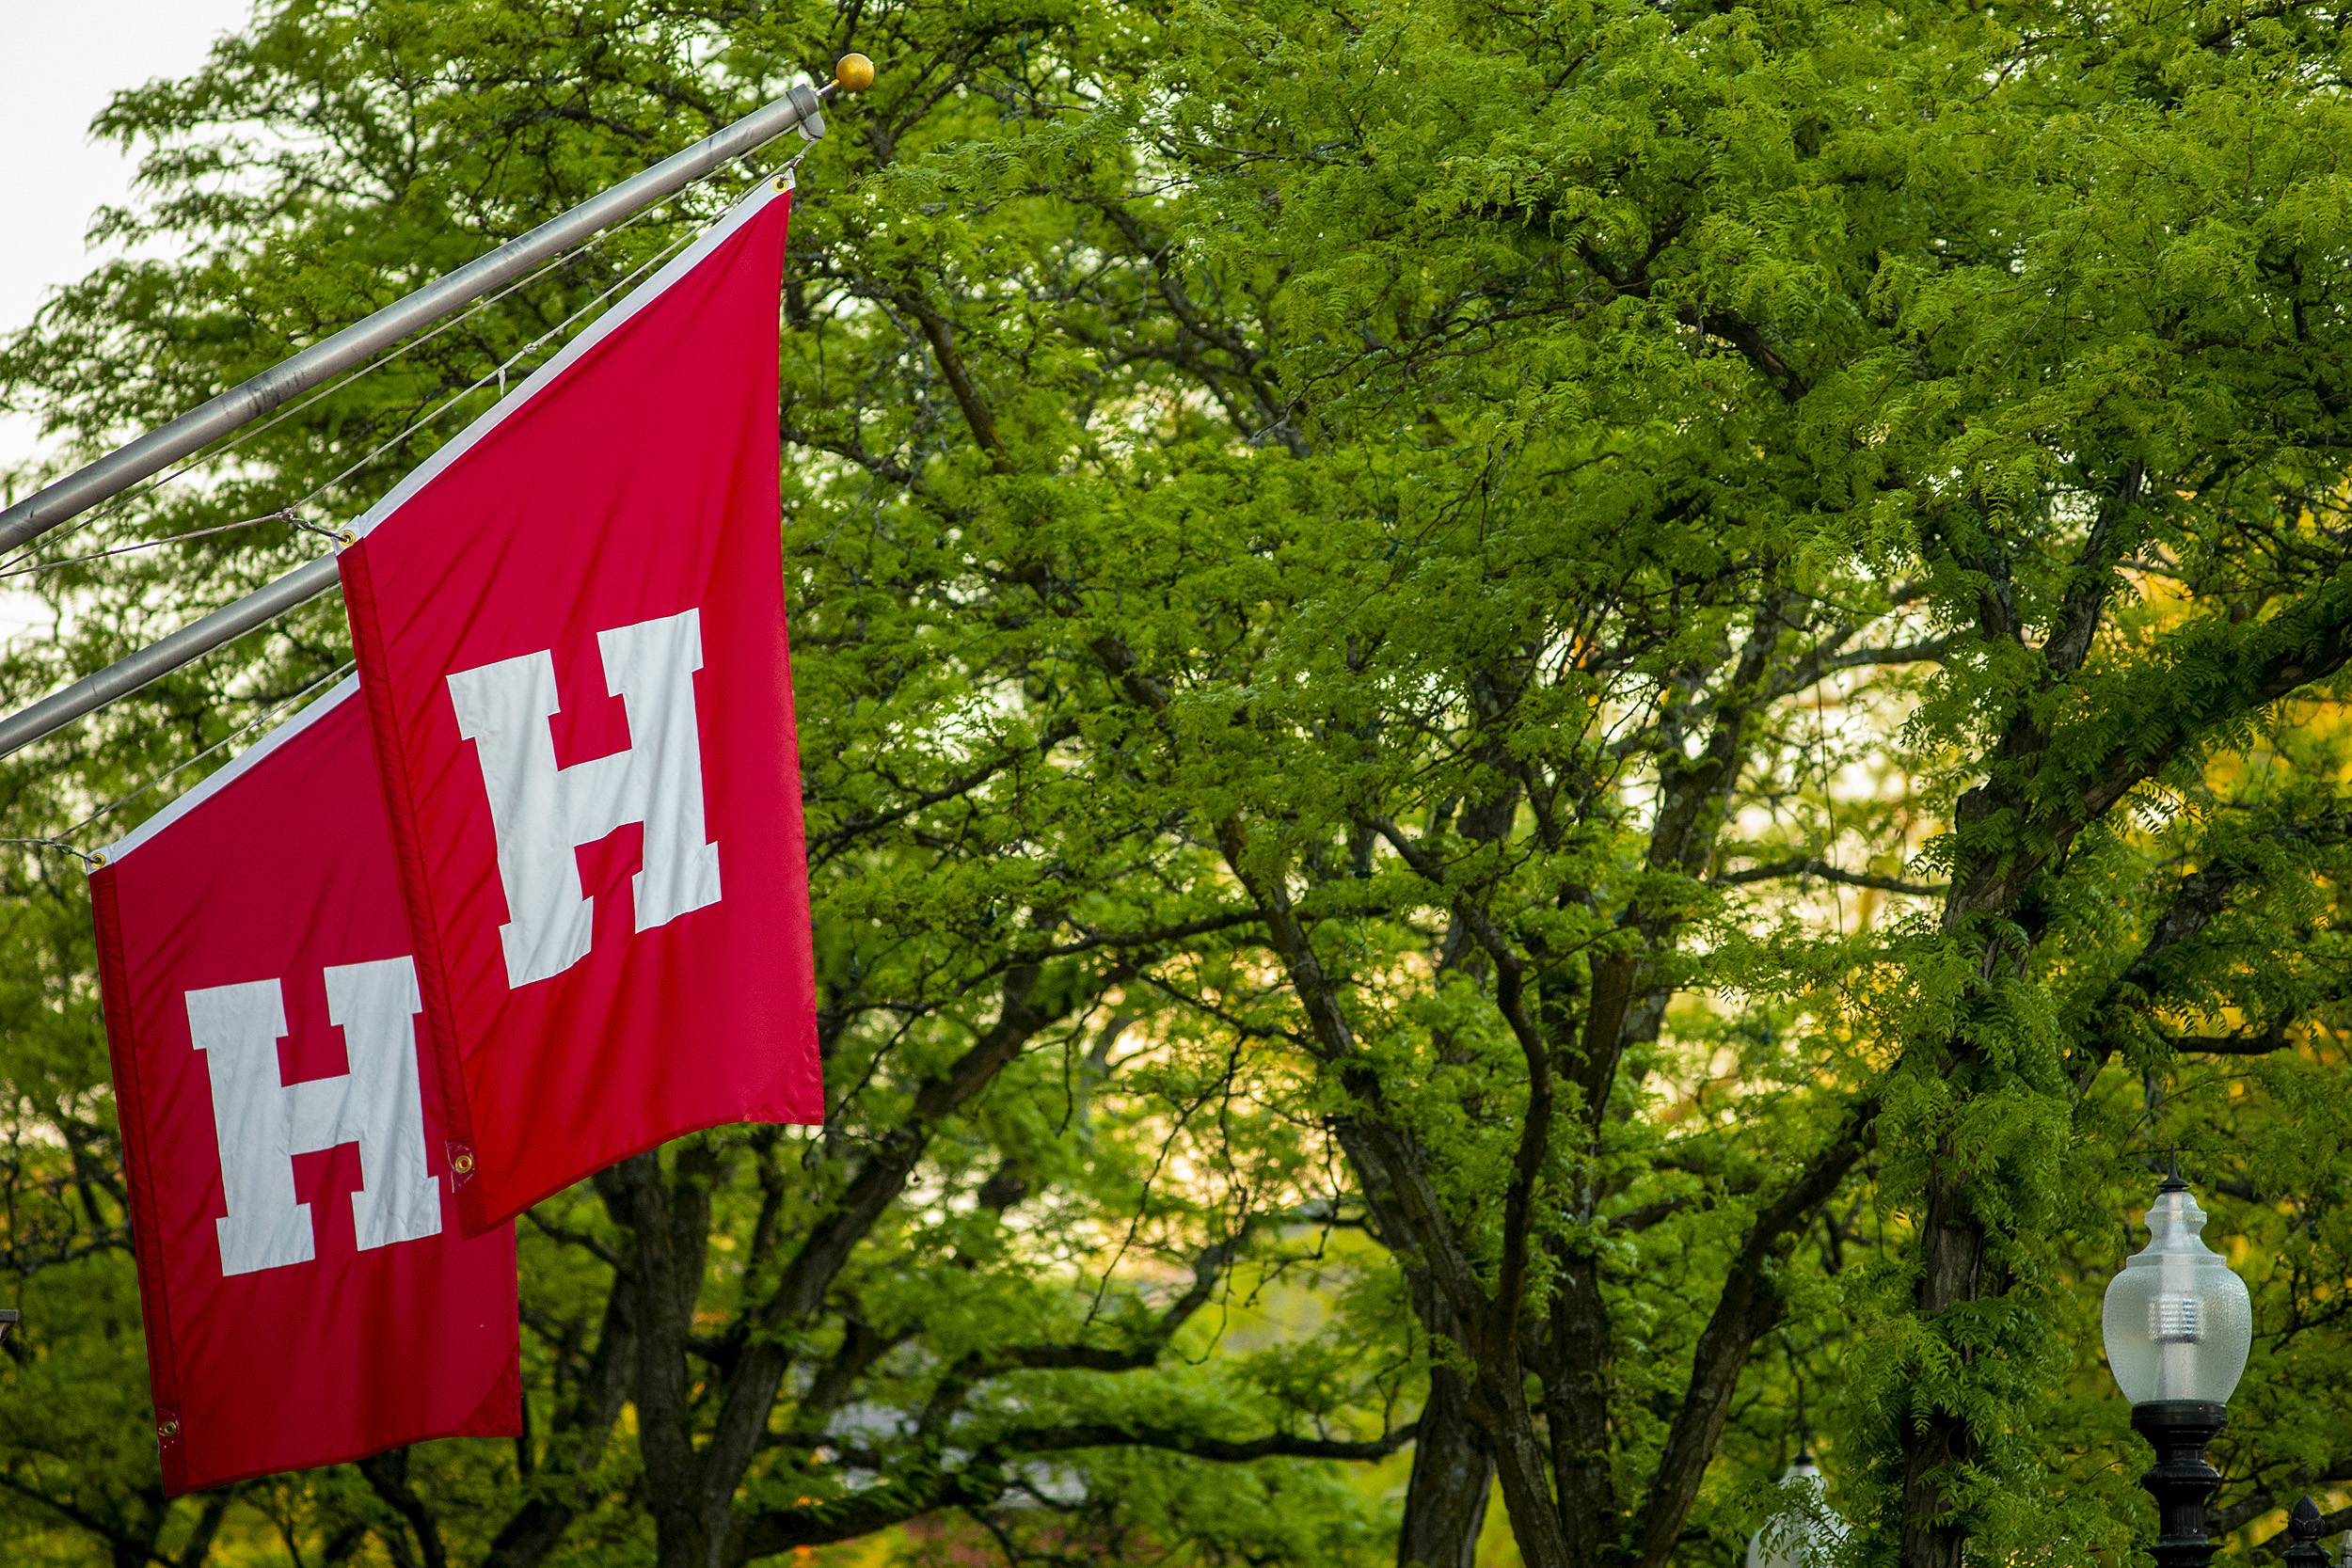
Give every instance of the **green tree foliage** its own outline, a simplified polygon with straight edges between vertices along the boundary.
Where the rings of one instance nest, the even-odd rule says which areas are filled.
[[[286,0],[188,80],[122,94],[101,126],[148,151],[148,203],[101,230],[181,243],[183,259],[104,266],[0,350],[0,387],[81,452],[162,420],[860,48],[883,72],[806,160],[785,293],[785,516],[830,1107],[818,1131],[729,1130],[628,1162],[534,1212],[522,1229],[528,1436],[441,1445],[164,1505],[149,1451],[119,1175],[74,863],[32,845],[8,860],[0,1073],[11,1087],[5,1244],[30,1327],[0,1379],[0,1525],[55,1561],[737,1562],[858,1541],[918,1560],[1470,1564],[1485,1529],[1532,1565],[1728,1562],[1774,1501],[1768,1482],[1809,1427],[1860,1562],[2091,1561],[2146,1530],[2138,1456],[2097,1351],[2096,1300],[2170,1148],[2238,1247],[2259,1320],[2212,1526],[2267,1541],[2287,1501],[2352,1480],[2344,1310],[2352,1274],[2338,890],[2350,838],[2339,675],[2352,650],[2346,463],[2352,227],[2340,5],[1825,4],[1512,8],[1469,3],[691,5],[669,0]],[[37,547],[38,562],[173,539],[27,578],[58,617],[0,669],[21,701],[312,555],[344,520],[724,198],[719,182],[270,427],[222,462]],[[92,847],[201,770],[76,825],[340,667],[340,610],[320,604],[0,768],[8,833]]]

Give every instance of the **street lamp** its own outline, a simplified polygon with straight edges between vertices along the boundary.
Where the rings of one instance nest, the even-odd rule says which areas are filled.
[[[2221,1478],[2204,1460],[2203,1448],[2227,1423],[2226,1402],[2243,1372],[2251,1339],[2251,1304],[2246,1286],[2200,1238],[2207,1217],[2176,1175],[2165,1180],[2146,1217],[2152,1237],[2146,1248],[2129,1258],[2106,1289],[2101,1316],[2109,1370],[2133,1407],[2132,1425],[2156,1449],[2157,1464],[2139,1479],[2160,1507],[2161,1532],[2151,1552],[2160,1568],[2206,1568],[2215,1551],[2204,1531],[2204,1506]]]
[[[1809,1451],[1802,1446],[1781,1481],[1786,1502],[1750,1539],[1744,1568],[1814,1568],[1826,1560],[1847,1534],[1845,1523],[1828,1511],[1823,1476]]]

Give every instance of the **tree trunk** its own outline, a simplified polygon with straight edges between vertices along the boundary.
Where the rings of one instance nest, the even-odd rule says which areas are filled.
[[[1474,1568],[1477,1543],[1488,1507],[1496,1467],[1490,1444],[1470,1410],[1470,1381],[1451,1366],[1432,1364],[1428,1394],[1420,1417],[1397,1554],[1398,1568]],[[1458,1345],[1463,1341],[1442,1295],[1422,1274],[1413,1275],[1413,1307],[1420,1322]]]
[[[1513,1355],[1502,1367],[1483,1370],[1477,1392],[1498,1456],[1498,1470],[1512,1531],[1525,1568],[1593,1568],[1572,1558],[1549,1484],[1545,1458],[1523,1393],[1524,1373]]]
[[[1597,1259],[1588,1253],[1559,1256],[1559,1259],[1549,1321],[1550,1364],[1542,1369],[1548,1429],[1564,1527],[1571,1555],[1579,1564],[1598,1564],[1609,1555],[1619,1522],[1609,1450],[1607,1367],[1612,1331],[1600,1291]]]
[[[1432,1368],[1429,1395],[1421,1416],[1397,1554],[1398,1568],[1474,1568],[1476,1547],[1487,1510],[1495,1471],[1493,1455],[1483,1432],[1468,1413],[1468,1382],[1452,1369]]]
[[[708,1150],[688,1144],[677,1154],[678,1186],[674,1190],[663,1179],[658,1149],[631,1157],[595,1178],[600,1194],[631,1234],[630,1260],[641,1291],[634,1386],[639,1418],[639,1445],[656,1528],[659,1568],[712,1568],[714,1537],[723,1537],[723,1513],[718,1531],[711,1528],[703,1465],[692,1442],[686,1350],[702,1277],[708,1226],[708,1188],[697,1180],[714,1175]],[[731,1506],[732,1486],[718,1506]]]
[[[1960,1524],[1936,1522],[1951,1506],[1941,1477],[1947,1466],[1964,1465],[1974,1457],[1975,1443],[1963,1418],[1947,1411],[1906,1421],[1900,1433],[1904,1475],[1900,1507],[1900,1560],[1903,1568],[1961,1568],[1965,1530]],[[1930,1172],[1925,1217],[1921,1231],[1922,1273],[1916,1294],[1917,1310],[1931,1323],[1951,1307],[1977,1298],[1984,1239],[1982,1224],[1970,1210],[1965,1190],[1967,1180],[1948,1146],[1940,1149]]]

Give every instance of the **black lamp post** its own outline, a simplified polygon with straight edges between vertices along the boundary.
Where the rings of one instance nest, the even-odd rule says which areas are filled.
[[[2157,1463],[2140,1480],[2158,1503],[2162,1529],[2151,1551],[2159,1568],[2206,1568],[2216,1550],[2205,1534],[2204,1507],[2221,1479],[2203,1458],[2204,1445],[2227,1424],[2226,1402],[2243,1372],[2251,1339],[2251,1304],[2246,1286],[2199,1237],[2207,1217],[2177,1176],[2165,1180],[2147,1215],[2152,1240],[2111,1281],[2103,1301],[2103,1332],[2110,1371],[2133,1406],[2132,1424],[2156,1449]]]

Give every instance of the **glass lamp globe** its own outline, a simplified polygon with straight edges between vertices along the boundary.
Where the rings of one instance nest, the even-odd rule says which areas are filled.
[[[1780,1482],[1789,1499],[1779,1513],[1749,1539],[1744,1568],[1814,1568],[1826,1561],[1848,1532],[1844,1522],[1828,1510],[1822,1475],[1810,1453],[1801,1449]]]
[[[2252,1317],[2248,1287],[2200,1237],[2207,1218],[2184,1183],[2174,1177],[2164,1181],[2146,1217],[2152,1239],[2109,1283],[2102,1306],[2103,1334],[2110,1372],[2133,1406],[2175,1401],[2225,1404],[2241,1377],[2250,1346]]]

